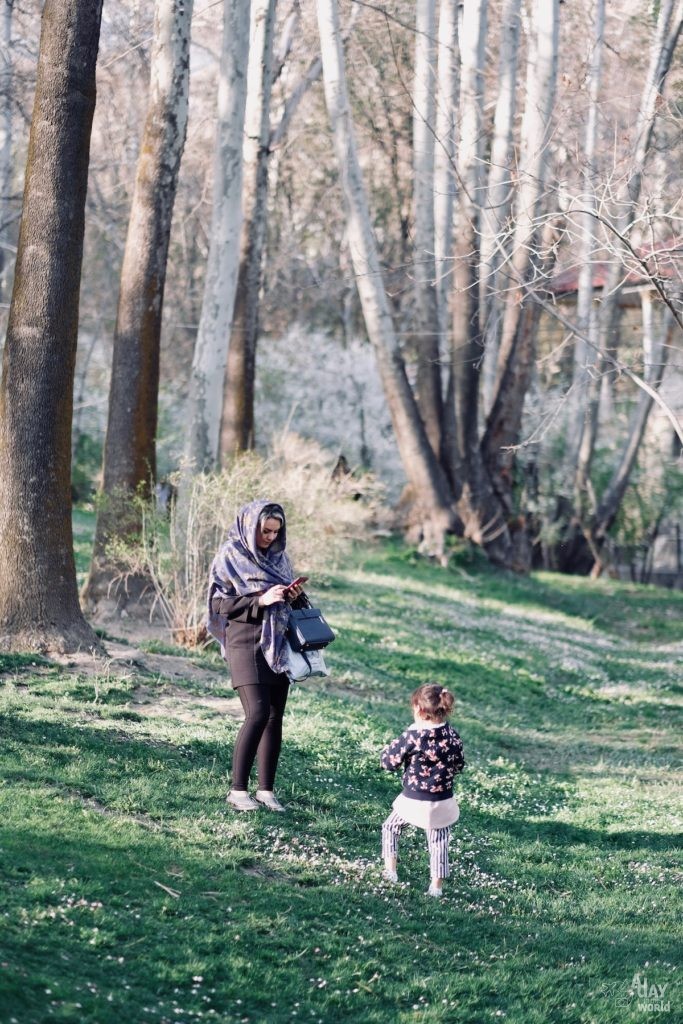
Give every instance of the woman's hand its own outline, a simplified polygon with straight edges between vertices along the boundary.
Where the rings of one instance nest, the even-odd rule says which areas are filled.
[[[286,590],[285,600],[290,603],[300,596],[303,593],[303,589],[301,585],[291,586]]]
[[[282,602],[286,600],[286,586],[283,584],[278,584],[270,588],[259,596],[259,600],[258,603],[260,607],[263,607]]]

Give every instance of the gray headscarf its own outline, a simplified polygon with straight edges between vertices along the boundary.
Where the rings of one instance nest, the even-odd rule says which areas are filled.
[[[286,525],[284,511],[279,504],[263,500],[255,500],[240,509],[223,545],[214,559],[210,573],[207,625],[208,630],[219,642],[224,656],[225,650],[227,618],[212,611],[212,596],[250,596],[264,591],[277,584],[289,584],[295,577],[286,551]],[[282,672],[283,643],[289,616],[289,606],[283,602],[264,607],[261,640],[261,648],[268,663],[275,672]],[[262,521],[270,516],[281,519],[282,525],[275,541],[265,550],[260,549],[256,542],[257,529]]]

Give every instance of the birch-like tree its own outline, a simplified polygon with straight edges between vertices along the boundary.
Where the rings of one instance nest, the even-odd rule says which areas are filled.
[[[589,364],[594,360],[584,338],[595,339],[594,290],[593,285],[596,250],[597,180],[598,172],[597,161],[598,121],[603,61],[605,18],[605,0],[596,0],[593,24],[593,35],[588,64],[588,104],[581,175],[581,193],[579,201],[583,211],[578,215],[579,237],[579,275],[576,312],[577,334],[574,345],[572,387],[568,402],[567,429],[567,444],[570,455],[570,465],[576,467],[590,385]]]
[[[136,530],[138,521],[131,499],[138,491],[149,494],[156,472],[156,441],[161,323],[170,232],[179,169],[186,136],[188,103],[190,30],[194,0],[156,0],[150,75],[150,93],[138,164],[121,274],[109,399],[109,412],[103,464],[103,493],[98,512],[93,556],[85,596],[91,605],[112,592],[110,586],[119,571],[107,550],[117,538],[124,539]],[[119,604],[126,603],[126,590],[119,586],[116,599]]]
[[[254,442],[254,387],[263,255],[266,236],[270,121],[276,0],[255,0],[252,6],[251,39],[249,49],[243,166],[243,220],[239,268],[226,371],[220,447],[223,458],[230,458],[234,453],[252,447]]]
[[[96,91],[95,72],[101,17],[101,0],[46,0],[43,14],[38,69],[25,178],[22,216],[0,390],[0,641],[5,648],[74,650],[80,647],[99,647],[99,641],[84,619],[78,601],[71,517],[71,428],[89,150]]]
[[[189,402],[189,432],[186,455],[190,468],[202,471],[214,468],[218,464],[220,430],[228,346],[233,315],[240,256],[240,236],[242,221],[242,162],[250,25],[250,0],[225,0],[222,45],[218,86],[218,118],[215,137],[213,198],[210,245],[205,278],[201,315],[194,352]]]
[[[539,310],[525,292],[529,282],[536,277],[548,277],[543,255],[541,216],[547,210],[546,184],[549,162],[549,148],[558,69],[559,0],[533,0],[518,171],[519,180],[514,209],[515,226],[509,263],[512,281],[507,293],[498,358],[497,382],[482,444],[485,459],[495,490],[504,503],[509,521],[513,522],[514,508],[515,446],[520,439],[524,406],[536,355],[536,328]]]
[[[482,212],[480,287],[481,312],[485,349],[482,378],[484,411],[488,414],[493,401],[504,303],[505,289],[499,282],[499,268],[506,254],[506,238],[514,190],[513,176],[511,172],[514,138],[514,125],[516,106],[516,90],[521,19],[521,0],[505,0],[501,16],[501,37],[497,78],[498,88],[493,125],[485,201]]]
[[[426,532],[432,534],[438,547],[438,538],[456,524],[450,486],[430,444],[407,375],[392,319],[372,227],[369,208],[358,157],[350,108],[337,0],[317,0],[317,13],[322,55],[324,88],[338,170],[347,216],[347,238],[368,336],[373,346],[403,465],[416,502],[421,508]]]
[[[436,52],[436,0],[416,0],[415,59],[413,95],[413,269],[416,313],[414,322],[416,361],[416,395],[420,413],[433,449],[438,455],[441,445],[442,409],[440,355],[440,327],[436,279],[435,205],[435,138],[437,67]]]
[[[439,352],[445,354],[449,329],[449,295],[451,280],[450,273],[453,248],[453,212],[457,186],[455,174],[455,159],[457,140],[457,115],[459,80],[458,26],[458,6],[450,0],[441,0],[439,12],[437,63],[437,91],[435,125],[434,196],[434,240],[436,287],[440,337]]]

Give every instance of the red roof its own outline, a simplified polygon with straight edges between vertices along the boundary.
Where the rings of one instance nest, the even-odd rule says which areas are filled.
[[[625,257],[623,271],[623,283],[632,286],[645,285],[651,282],[651,277],[655,276],[667,280],[677,280],[683,282],[683,239],[675,239],[656,247],[650,246],[644,247]],[[566,295],[577,292],[581,267],[577,265],[564,268],[552,277],[549,284],[550,290],[554,295]],[[611,262],[606,260],[597,260],[592,264],[593,272],[592,282],[594,291],[604,287]],[[645,262],[645,267],[639,262],[639,258]]]

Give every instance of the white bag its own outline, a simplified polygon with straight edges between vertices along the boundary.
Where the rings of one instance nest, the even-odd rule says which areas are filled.
[[[294,651],[288,641],[285,641],[285,672],[292,683],[302,681],[313,676],[325,677],[329,675],[323,656],[322,650],[314,650],[303,652]]]

